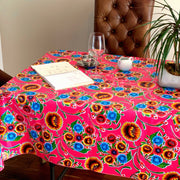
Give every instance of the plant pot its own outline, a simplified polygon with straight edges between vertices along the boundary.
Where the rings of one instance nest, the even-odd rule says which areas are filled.
[[[180,88],[180,76],[174,75],[168,72],[166,68],[164,68],[162,69],[164,70],[159,72],[158,80],[158,84],[163,87],[169,87],[176,88]]]

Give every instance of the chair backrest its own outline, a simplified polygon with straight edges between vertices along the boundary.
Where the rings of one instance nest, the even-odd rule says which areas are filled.
[[[0,86],[1,86],[11,79],[13,77],[11,76],[5,72],[1,70],[0,71]]]
[[[149,40],[149,36],[144,37],[145,33],[150,26],[150,24],[136,28],[138,26],[148,22],[152,20],[153,8],[154,4],[154,0],[95,0],[95,10],[94,27],[94,31],[104,33],[106,42],[106,53],[112,54],[123,55],[129,56],[144,57],[144,53],[143,52],[144,48]]]

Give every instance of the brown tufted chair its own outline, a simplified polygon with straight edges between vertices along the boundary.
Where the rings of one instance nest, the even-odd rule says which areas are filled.
[[[0,71],[0,86],[1,86],[11,79],[12,77],[8,74],[1,70]]]
[[[152,16],[154,3],[154,0],[95,0],[95,6],[94,31],[101,32],[105,34],[106,46],[106,53],[121,55],[141,57],[145,57],[143,51],[145,46],[149,40],[150,37],[148,35],[144,40],[144,35],[150,25],[142,26],[137,28],[137,26],[141,25],[152,20]]]

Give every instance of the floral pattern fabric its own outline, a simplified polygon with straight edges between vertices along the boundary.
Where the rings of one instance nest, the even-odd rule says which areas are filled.
[[[129,71],[119,71],[117,63],[120,56],[104,54],[98,67],[99,78],[94,79],[94,84],[55,91],[30,67],[24,70],[7,83],[0,88],[0,165],[1,171],[4,167],[3,162],[8,159],[21,154],[34,154],[55,164],[75,168],[86,169],[101,173],[120,176],[130,177],[134,179],[161,179],[165,180],[176,179],[180,179],[180,90],[172,88],[163,88],[158,86],[153,60],[133,57],[133,68]],[[34,64],[39,64],[66,61],[90,76],[94,73],[93,69],[86,69],[77,66],[77,61],[81,60],[83,55],[88,53],[82,52],[60,50],[47,53]]]

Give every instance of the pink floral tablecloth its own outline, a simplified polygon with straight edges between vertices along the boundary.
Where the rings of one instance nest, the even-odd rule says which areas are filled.
[[[102,78],[94,79],[95,83],[90,85],[55,91],[30,67],[18,74],[6,84],[0,88],[0,166],[1,170],[4,168],[3,161],[21,154],[31,153],[43,158],[55,164],[75,168],[91,170],[102,173],[113,175],[129,177],[136,179],[162,179],[166,180],[175,179],[180,179],[180,90],[172,88],[162,88],[158,86],[153,60],[134,57],[132,71],[120,71],[117,66],[117,62],[120,56],[109,55],[105,54],[102,59],[98,68],[99,73]],[[77,66],[77,61],[81,60],[85,53],[81,52],[58,50],[60,51],[48,52],[34,64],[50,63],[54,62],[67,61],[90,76],[94,73],[92,69],[87,70]]]

